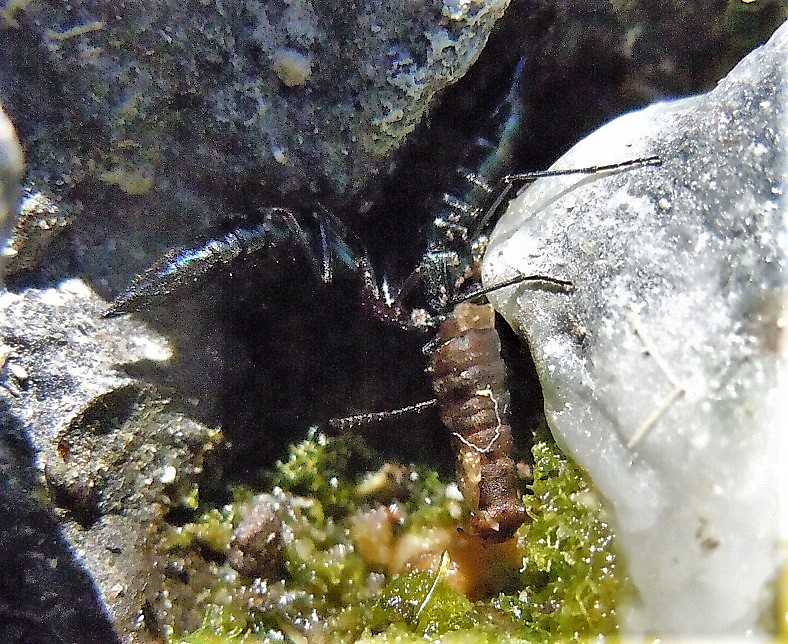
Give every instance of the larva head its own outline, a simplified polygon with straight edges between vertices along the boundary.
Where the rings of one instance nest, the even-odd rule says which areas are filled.
[[[497,506],[472,515],[469,525],[470,533],[489,543],[501,543],[510,540],[527,518],[521,500],[508,500],[505,506]]]

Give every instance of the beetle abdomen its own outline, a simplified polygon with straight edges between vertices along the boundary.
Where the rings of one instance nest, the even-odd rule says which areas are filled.
[[[471,531],[486,540],[503,541],[511,537],[524,520],[524,512],[518,490],[515,464],[512,458],[512,438],[508,411],[510,394],[506,384],[506,367],[500,354],[500,339],[494,325],[494,311],[489,304],[481,305],[461,302],[440,326],[437,335],[439,344],[433,354],[428,372],[431,376],[442,420],[452,434],[458,456],[458,476],[461,491],[471,510]]]

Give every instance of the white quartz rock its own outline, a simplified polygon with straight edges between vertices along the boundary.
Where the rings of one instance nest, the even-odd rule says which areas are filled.
[[[619,544],[639,596],[624,613],[624,631],[654,634],[757,634],[760,615],[768,606],[786,532],[778,493],[786,491],[786,415],[783,401],[788,395],[785,340],[788,233],[786,113],[788,98],[788,23],[763,47],[750,54],[709,94],[655,105],[613,121],[575,146],[555,167],[568,169],[659,154],[664,165],[598,175],[541,180],[524,190],[511,204],[495,230],[484,262],[484,282],[489,286],[517,274],[544,274],[573,281],[574,291],[562,294],[533,281],[499,290],[488,296],[498,310],[530,344],[543,386],[547,419],[559,444],[587,470],[612,509]]]
[[[23,153],[12,123],[3,110],[0,103],[0,265],[1,265],[4,252],[3,245],[13,229],[17,205],[21,191],[20,182],[23,172]]]

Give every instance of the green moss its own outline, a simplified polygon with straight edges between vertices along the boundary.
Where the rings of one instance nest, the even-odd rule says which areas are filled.
[[[725,29],[734,40],[735,44],[742,48],[748,47],[748,52],[763,42],[766,36],[772,33],[788,16],[788,6],[780,0],[727,0],[723,17],[723,25]]]
[[[472,604],[465,596],[447,586],[443,581],[448,564],[448,555],[444,553],[439,571],[435,576],[420,572],[404,575],[389,582],[378,597],[372,615],[371,629],[380,631],[391,626],[402,627],[424,637],[432,638],[453,631],[474,626],[471,614]]]
[[[313,598],[315,608],[324,613],[331,609],[339,609],[370,596],[365,590],[366,567],[350,541],[345,528],[329,520],[324,527],[318,527],[307,521],[293,527],[293,538],[287,543],[285,557],[291,584],[305,592]]]
[[[248,630],[249,623],[242,611],[225,606],[210,605],[206,612],[205,618],[201,628],[186,636],[172,640],[181,644],[220,644],[224,643],[243,644],[249,644],[263,640]]]
[[[351,519],[378,490],[364,476],[370,452],[355,439],[329,439],[319,434],[292,447],[289,458],[274,472],[274,496],[281,502],[287,578],[265,582],[265,592],[250,603],[246,585],[225,573],[225,586],[213,587],[202,627],[188,635],[170,641],[198,642],[246,642],[298,637],[298,633],[331,642],[418,642],[428,638],[446,642],[529,642],[616,634],[616,601],[627,581],[617,568],[605,512],[580,470],[550,442],[538,442],[534,448],[533,493],[525,498],[530,521],[519,530],[516,548],[524,565],[509,571],[516,577],[515,591],[492,599],[473,602],[445,582],[450,562],[445,552],[438,573],[413,572],[388,579],[365,562],[351,538]],[[457,514],[456,503],[445,494],[445,484],[430,470],[410,469],[406,478],[409,496],[397,504],[405,518],[398,527],[405,535],[436,526],[453,535]],[[221,554],[228,546],[233,527],[239,522],[253,492],[241,489],[234,491],[235,502],[220,509],[208,508],[196,522],[178,528],[169,537],[171,547],[183,549],[197,546]]]
[[[349,434],[332,440],[320,433],[313,433],[305,440],[291,447],[288,461],[277,463],[277,471],[274,477],[274,485],[284,490],[316,501],[329,516],[341,516],[347,514],[353,506],[353,467],[368,454],[368,450],[357,438]]]
[[[618,631],[615,607],[622,594],[626,579],[619,571],[613,547],[613,536],[599,498],[589,485],[582,471],[549,443],[537,443],[534,447],[534,470],[533,495],[526,498],[526,508],[531,521],[525,524],[522,534],[526,544],[523,568],[525,587],[518,599],[525,604],[517,608],[518,612],[528,609],[528,618],[538,629],[560,637],[572,637],[578,634],[592,635],[596,633],[610,634]],[[510,611],[517,605],[511,601],[507,606]]]
[[[453,509],[449,500],[446,495],[446,483],[442,481],[436,472],[428,469],[419,467],[414,469],[411,479],[415,485],[410,502],[411,510],[408,515],[408,520],[406,528],[415,528],[419,526],[438,526],[447,525],[455,522]]]
[[[213,508],[202,514],[196,522],[172,528],[165,533],[159,543],[159,549],[164,551],[191,548],[197,546],[206,548],[214,553],[221,554],[228,550],[234,527],[233,522],[235,514],[233,505],[221,509]]]

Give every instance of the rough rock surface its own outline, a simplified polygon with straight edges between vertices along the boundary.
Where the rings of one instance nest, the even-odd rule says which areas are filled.
[[[145,386],[119,370],[124,364],[163,360],[170,354],[166,341],[136,322],[136,331],[120,333],[116,324],[98,318],[103,302],[76,278],[53,288],[0,294],[1,375],[2,447],[11,474],[0,488],[5,520],[0,535],[4,552],[22,576],[33,575],[17,591],[24,601],[0,606],[0,617],[9,619],[9,635],[29,622],[26,632],[43,634],[35,641],[53,641],[45,633],[65,628],[70,641],[112,641],[112,630],[102,616],[82,568],[90,572],[118,633],[132,634],[138,626],[143,603],[155,600],[159,572],[151,571],[145,538],[155,521],[191,487],[203,466],[203,455],[218,439],[218,433],[192,420],[152,387]],[[44,535],[48,547],[38,550],[26,540],[16,541],[13,532]],[[47,556],[52,571],[44,576],[22,561],[35,561]],[[35,501],[36,497],[54,499],[57,514]],[[70,622],[84,620],[84,632]],[[26,450],[11,449],[15,444],[26,445]],[[42,470],[48,487],[43,492]],[[72,593],[79,594],[79,600],[69,600]],[[27,619],[19,626],[23,609]]]
[[[40,473],[35,464],[35,451],[5,403],[0,400],[0,512],[3,518],[0,522],[0,564],[3,570],[3,584],[0,593],[0,639],[5,642],[79,642],[98,641],[112,643],[116,638],[112,624],[102,610],[93,581],[80,562],[75,560],[71,543],[64,537],[59,519],[41,502]]]
[[[784,489],[785,417],[782,405],[788,373],[785,341],[788,239],[786,208],[788,68],[788,28],[785,24],[763,48],[751,53],[709,94],[654,106],[618,119],[583,140],[553,167],[570,169],[658,154],[663,166],[599,175],[541,180],[516,197],[494,231],[485,260],[485,281],[489,286],[515,274],[545,274],[573,281],[571,293],[552,293],[531,282],[490,294],[495,306],[531,346],[543,386],[547,419],[558,441],[587,469],[613,510],[618,537],[639,595],[625,620],[628,630],[656,634],[743,634],[759,629],[759,618],[769,606],[769,587],[780,561],[779,491]]]
[[[237,209],[237,200],[263,195],[272,203],[310,204],[317,198],[343,199],[353,195],[389,163],[389,156],[422,119],[435,94],[461,77],[478,55],[509,0],[433,1],[421,3],[316,3],[309,0],[258,2],[134,2],[118,10],[116,2],[12,2],[0,13],[0,48],[4,53],[0,92],[13,107],[10,117],[28,141],[27,152],[34,170],[27,179],[46,185],[54,194],[71,196],[89,183],[94,191],[115,187],[129,197],[158,196],[147,205],[168,213],[169,225],[188,235]]]

